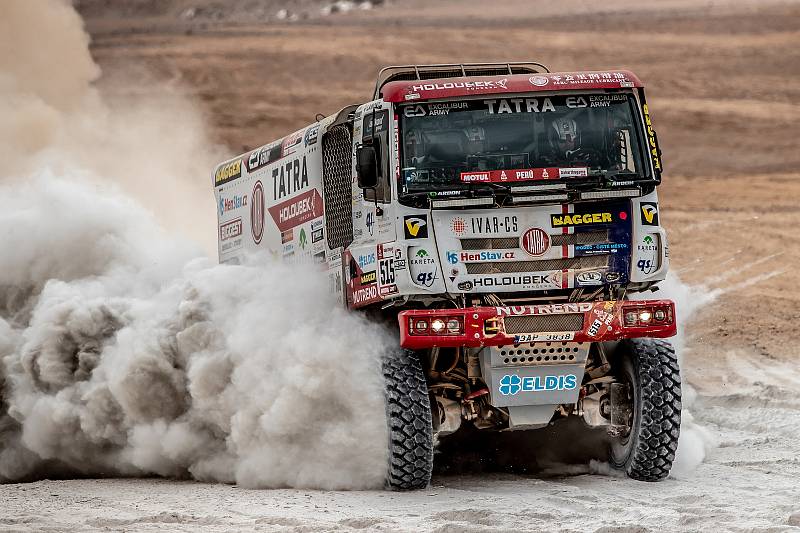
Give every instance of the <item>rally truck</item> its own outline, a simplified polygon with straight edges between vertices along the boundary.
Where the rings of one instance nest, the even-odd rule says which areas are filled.
[[[636,480],[657,481],[668,476],[678,441],[681,411],[678,358],[667,339],[677,333],[674,302],[651,297],[668,271],[668,246],[656,190],[661,181],[661,154],[640,79],[628,70],[553,72],[535,62],[520,63],[393,66],[380,71],[371,102],[350,106],[284,137],[220,164],[214,173],[220,262],[239,263],[244,255],[263,250],[292,262],[315,264],[345,307],[366,313],[377,324],[393,324],[399,343],[383,360],[389,455],[387,486],[394,489],[421,489],[431,480],[434,441],[457,431],[531,431],[574,416],[589,431],[606,430],[611,465]]]

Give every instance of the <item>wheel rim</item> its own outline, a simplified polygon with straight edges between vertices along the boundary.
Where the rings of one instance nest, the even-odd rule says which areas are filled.
[[[631,411],[624,435],[611,438],[611,459],[615,466],[620,467],[626,466],[630,459],[635,439],[635,429],[639,422],[640,417],[639,400],[636,388],[634,382],[634,370],[633,365],[630,359],[626,358],[625,362],[622,366],[620,374],[617,377],[618,382],[624,384],[626,389]]]

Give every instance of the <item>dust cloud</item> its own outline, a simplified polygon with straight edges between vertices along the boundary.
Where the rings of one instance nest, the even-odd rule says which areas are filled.
[[[216,265],[206,255],[216,231],[210,173],[220,152],[205,139],[201,118],[179,89],[166,88],[158,99],[138,99],[120,108],[104,100],[92,84],[100,74],[89,53],[82,21],[68,2],[57,0],[13,0],[4,2],[0,30],[0,298],[0,482],[71,475],[165,476],[237,483],[249,487],[367,488],[381,486],[385,470],[387,437],[378,356],[392,344],[388,334],[340,308],[328,294],[324,277],[259,256],[241,265]]]
[[[670,476],[677,478],[687,478],[703,462],[707,455],[717,444],[715,437],[703,426],[695,422],[691,409],[696,403],[697,393],[682,375],[682,404],[680,438]],[[660,285],[661,291],[654,296],[647,294],[636,296],[642,298],[666,298],[675,301],[678,324],[678,335],[668,340],[674,345],[682,367],[687,347],[685,329],[697,311],[713,302],[717,295],[715,291],[697,286],[690,286],[682,282],[675,273],[670,272],[664,282]]]

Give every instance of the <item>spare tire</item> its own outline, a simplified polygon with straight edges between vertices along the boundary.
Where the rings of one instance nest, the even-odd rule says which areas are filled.
[[[383,361],[383,373],[385,380],[385,399],[389,439],[389,463],[386,481],[388,488],[396,490],[409,490],[425,488],[430,482],[433,465],[433,441],[431,407],[424,372],[418,357],[414,352],[400,349],[386,356]]]

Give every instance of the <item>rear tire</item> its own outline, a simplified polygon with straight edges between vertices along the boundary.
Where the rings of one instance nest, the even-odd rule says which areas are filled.
[[[386,482],[388,488],[396,490],[411,490],[425,488],[430,482],[433,466],[433,441],[431,407],[423,369],[417,356],[412,351],[400,350],[387,356],[383,362],[383,372],[385,380],[385,396],[387,419],[389,434],[389,464]]]
[[[660,481],[667,477],[673,463],[680,433],[681,409],[681,385],[678,361],[673,346],[663,339],[629,339],[620,343],[616,375],[621,382],[629,384],[629,392],[632,402],[632,418],[630,432],[625,436],[613,438],[611,445],[611,464],[616,468],[624,471],[630,478],[642,481]]]

